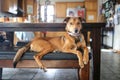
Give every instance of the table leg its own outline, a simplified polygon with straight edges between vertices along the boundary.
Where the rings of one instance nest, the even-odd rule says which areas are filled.
[[[90,69],[90,64],[89,63],[86,65],[85,66],[83,69],[79,69],[79,79],[77,80],[90,80],[90,75],[89,77]]]
[[[2,79],[2,68],[0,68],[0,80]]]
[[[101,56],[101,50],[100,52],[101,46],[101,28],[97,28],[93,30],[92,33],[92,45],[93,49],[92,47],[93,53],[93,80],[100,80],[100,66],[101,62],[100,64]]]
[[[10,46],[13,46],[14,44],[13,45],[14,41],[14,32],[7,32],[6,34],[7,38],[10,42]]]

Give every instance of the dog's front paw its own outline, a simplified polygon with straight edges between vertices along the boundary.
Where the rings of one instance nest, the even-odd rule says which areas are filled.
[[[80,68],[84,68],[84,66],[83,62],[79,62],[79,64]]]
[[[89,62],[89,55],[84,55],[83,58],[83,63],[86,64]]]

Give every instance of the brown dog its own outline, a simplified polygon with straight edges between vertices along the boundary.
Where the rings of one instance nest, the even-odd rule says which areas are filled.
[[[61,36],[63,37],[46,38],[36,38],[32,40],[32,41],[22,48],[18,50],[18,51],[14,58],[13,63],[14,61],[14,65],[15,67],[17,63],[20,59],[24,52],[26,52],[30,47],[30,50],[37,52],[36,56],[35,54],[34,57],[35,61],[37,62],[38,66],[44,70],[45,70],[45,66],[42,64],[41,59],[42,57],[50,52],[57,51],[68,53],[72,53],[77,55],[79,62],[80,67],[83,68],[85,63],[86,64],[87,64],[89,59],[88,48],[87,49],[83,34],[79,31],[82,29],[82,19],[79,17],[69,17],[64,20],[66,23],[66,31],[65,35]],[[84,53],[82,56],[82,53],[77,49],[79,48],[83,49]]]

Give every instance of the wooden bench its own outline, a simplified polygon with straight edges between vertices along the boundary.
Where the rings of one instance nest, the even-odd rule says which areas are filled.
[[[9,32],[9,41],[11,42],[11,46],[9,47],[4,47],[0,48],[0,80],[2,77],[2,68],[13,68],[13,64],[12,60],[18,48],[13,47],[13,35],[14,31],[64,31],[65,27],[65,24],[63,23],[0,23],[0,31],[5,31]],[[78,72],[79,80],[89,80],[89,64],[85,66],[85,68],[84,69],[80,69],[78,63],[78,61],[75,55],[67,54],[56,53],[54,54],[51,53],[51,54],[45,56],[42,61],[48,68],[77,68],[78,70]],[[87,33],[87,31],[91,31],[92,37],[92,44],[93,62],[93,67],[92,71],[93,76],[93,80],[100,80],[100,58],[101,40],[101,28],[105,26],[105,23],[83,23],[83,32]],[[31,52],[27,52],[25,56],[24,55],[23,60],[18,63],[17,68],[34,68],[32,67],[38,68],[38,66],[32,58],[32,54],[33,55]],[[66,56],[71,56],[71,58],[65,57]],[[63,57],[58,57],[58,56],[62,56]],[[83,34],[86,35],[88,34]],[[85,38],[86,40],[86,37]],[[56,57],[53,57],[54,56]]]

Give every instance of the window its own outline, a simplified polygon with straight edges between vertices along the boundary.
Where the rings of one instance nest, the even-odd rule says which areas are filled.
[[[41,7],[41,19],[44,23],[45,21],[50,22],[54,22],[54,5],[47,5],[47,11],[45,16],[45,6],[43,4]],[[45,19],[46,16],[46,21]]]

